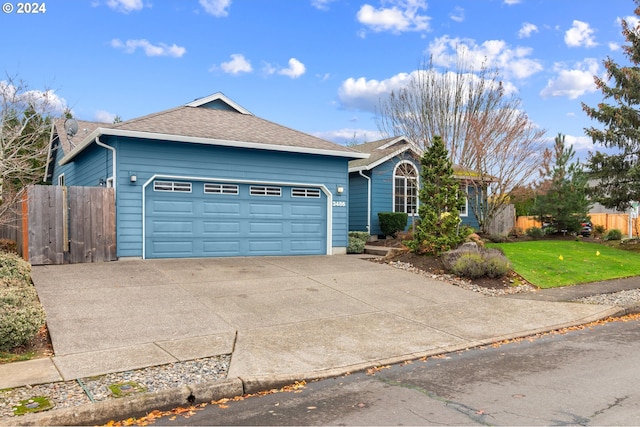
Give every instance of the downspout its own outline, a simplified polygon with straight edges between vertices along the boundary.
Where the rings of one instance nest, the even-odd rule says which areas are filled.
[[[113,181],[114,197],[116,194],[116,186],[117,188],[116,182],[117,184],[116,177],[116,150],[115,148],[103,143],[99,140],[99,136],[95,138],[95,143],[99,146],[107,149],[111,151],[112,153],[112,177]]]
[[[359,170],[359,174],[367,180],[367,230],[371,235],[371,178],[365,175],[362,170]]]

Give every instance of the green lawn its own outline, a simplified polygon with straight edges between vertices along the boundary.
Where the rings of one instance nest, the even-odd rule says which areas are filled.
[[[541,288],[551,288],[640,275],[640,253],[625,251],[598,244],[575,241],[557,241],[541,240],[524,242],[495,244],[488,244],[487,247],[497,247],[502,249],[512,264],[512,268],[527,281]]]

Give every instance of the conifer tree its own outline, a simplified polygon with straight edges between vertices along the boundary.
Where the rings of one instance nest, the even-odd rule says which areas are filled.
[[[566,147],[564,135],[559,134],[555,139],[554,150],[552,154],[554,161],[554,168],[547,168],[546,175],[550,181],[549,187],[545,194],[538,198],[532,212],[542,223],[547,222],[553,224],[557,231],[572,232],[579,232],[582,228],[581,223],[587,220],[590,202],[586,195],[587,183],[587,178],[580,164],[574,160],[575,152],[572,146]]]
[[[438,255],[457,246],[465,239],[467,234],[466,227],[461,230],[460,210],[464,204],[464,196],[461,190],[459,181],[454,178],[452,164],[441,137],[435,136],[425,151],[421,160],[421,188],[419,192],[420,207],[419,211],[420,222],[416,228],[413,240],[407,243],[414,252],[432,255]]]
[[[590,190],[593,199],[608,207],[624,210],[630,206],[630,202],[640,200],[640,166],[638,162],[640,153],[640,29],[632,27],[630,22],[622,19],[622,33],[629,44],[622,47],[625,54],[632,64],[627,66],[620,66],[609,57],[603,63],[607,71],[607,78],[593,77],[597,86],[602,92],[604,99],[596,108],[582,104],[583,109],[589,117],[598,121],[605,125],[605,129],[586,128],[585,133],[592,138],[593,142],[607,148],[607,152],[590,153],[587,165],[597,186]],[[635,0],[636,6],[634,13],[640,17],[640,0]]]

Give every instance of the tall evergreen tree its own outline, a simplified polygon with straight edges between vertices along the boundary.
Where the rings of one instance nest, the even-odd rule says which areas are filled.
[[[627,21],[622,19],[622,33],[630,44],[623,46],[624,53],[632,64],[628,66],[619,66],[609,57],[603,63],[607,71],[607,79],[593,77],[597,86],[602,92],[605,99],[594,108],[581,104],[588,116],[604,124],[606,129],[586,128],[585,132],[593,141],[609,149],[607,153],[598,151],[590,154],[587,165],[597,186],[590,190],[593,199],[608,207],[623,210],[629,207],[631,201],[640,200],[640,166],[638,162],[640,154],[640,31]],[[634,13],[640,17],[640,0],[635,0],[636,6]]]
[[[581,231],[581,223],[587,219],[591,203],[587,197],[587,177],[579,163],[574,160],[575,152],[572,146],[566,148],[564,135],[560,134],[555,138],[553,155],[554,167],[547,169],[546,174],[550,181],[549,187],[545,194],[539,197],[532,211],[538,217],[541,222],[552,222],[558,231],[577,232]]]
[[[418,210],[420,222],[416,228],[413,241],[408,242],[408,246],[415,252],[433,255],[437,255],[455,247],[466,238],[466,230],[460,230],[460,210],[464,204],[464,196],[461,190],[459,181],[453,177],[453,169],[448,152],[440,136],[435,136],[425,151],[421,160],[421,188],[419,192],[420,205]]]

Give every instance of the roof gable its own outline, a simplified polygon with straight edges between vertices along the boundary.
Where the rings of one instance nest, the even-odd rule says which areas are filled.
[[[243,114],[253,115],[253,114],[220,92],[216,93],[206,97],[197,99],[185,105],[189,107],[198,107],[222,110],[233,111]]]
[[[362,170],[368,170],[372,169],[394,157],[398,156],[407,151],[417,158],[421,157],[421,151],[405,137],[402,136],[398,137],[394,137],[352,146],[354,150],[369,154],[368,158],[353,160],[349,162],[349,172],[356,172]]]

